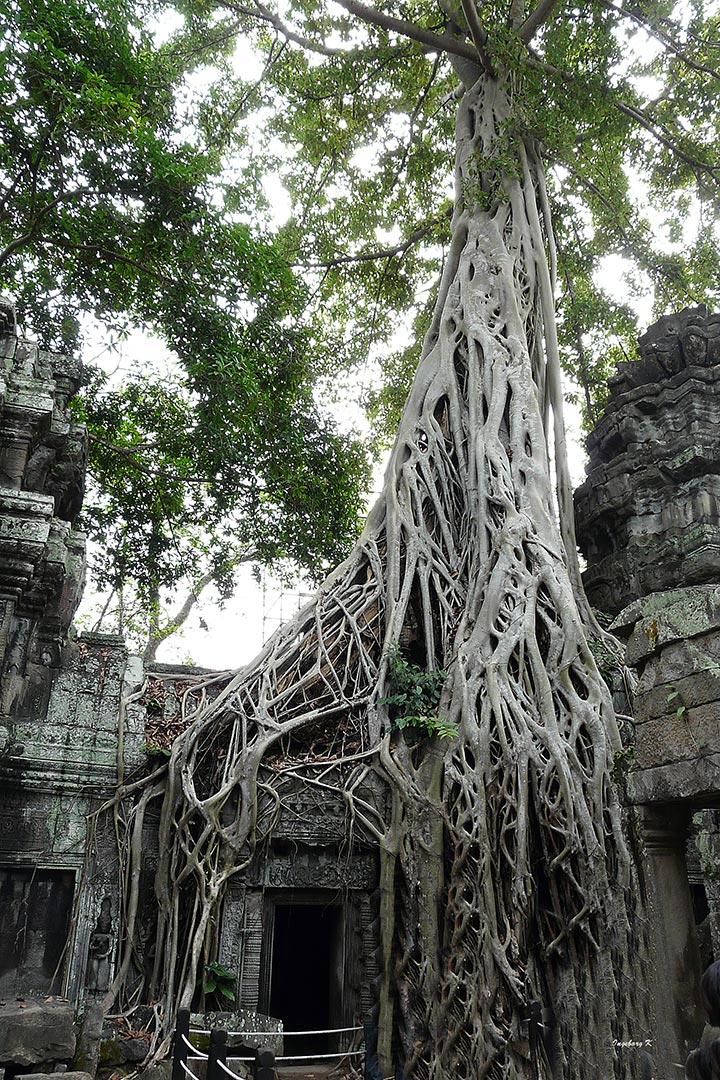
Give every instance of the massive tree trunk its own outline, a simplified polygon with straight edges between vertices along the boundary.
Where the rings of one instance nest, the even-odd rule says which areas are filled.
[[[351,557],[331,575],[314,600],[272,638],[255,662],[238,673],[219,699],[201,708],[173,750],[163,807],[157,887],[161,916],[153,992],[164,992],[167,1012],[189,1002],[226,880],[249,862],[259,842],[270,833],[281,791],[277,773],[262,766],[268,755],[315,742],[337,765],[296,768],[309,782],[341,787],[347,800],[349,829],[375,838],[382,851],[381,910],[384,968],[378,999],[381,1066],[388,1076],[399,1056],[409,1077],[631,1078],[636,1068],[619,1043],[646,1039],[648,1019],[641,968],[645,931],[634,866],[610,772],[619,741],[612,704],[588,645],[591,617],[579,590],[566,475],[560,475],[558,525],[548,451],[548,424],[554,415],[556,459],[564,454],[554,316],[552,236],[540,154],[532,139],[518,134],[510,81],[483,76],[461,100],[458,119],[457,201],[453,236],[435,313],[389,465],[383,492]],[[439,713],[458,728],[458,736],[415,743],[391,730],[384,705],[389,649],[412,641],[412,658],[447,673]],[[368,769],[380,775],[391,791],[392,812],[387,820],[357,794]],[[528,1017],[535,1001],[557,1020],[547,1047]]]

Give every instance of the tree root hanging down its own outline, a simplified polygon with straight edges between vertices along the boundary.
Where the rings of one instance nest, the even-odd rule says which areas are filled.
[[[530,138],[512,133],[512,92],[507,82],[484,76],[461,100],[458,119],[457,194],[453,238],[431,326],[388,467],[384,489],[351,556],[329,577],[310,604],[274,635],[254,662],[234,675],[220,695],[199,707],[174,745],[163,790],[156,892],[159,905],[155,966],[144,992],[163,1001],[166,1023],[193,998],[199,966],[211,956],[225,883],[249,865],[259,845],[270,836],[283,800],[285,770],[341,792],[347,806],[348,833],[380,846],[383,973],[378,991],[379,1058],[386,1076],[400,1059],[411,1078],[624,1078],[640,1075],[639,1064],[623,1060],[618,1044],[646,1039],[650,1021],[641,968],[646,932],[633,864],[610,771],[619,740],[610,698],[587,643],[594,624],[579,586],[567,470],[560,468],[558,529],[549,462],[548,426],[554,414],[556,458],[564,453],[554,312],[552,236],[540,154]],[[389,650],[399,641],[426,669],[447,671],[439,712],[459,729],[456,739],[426,739],[413,746],[390,727],[384,705]],[[359,784],[371,769],[391,794],[387,814],[359,796]],[[527,1020],[532,1001],[551,1015],[542,1038]],[[322,766],[305,767],[298,749],[311,743],[325,750]]]

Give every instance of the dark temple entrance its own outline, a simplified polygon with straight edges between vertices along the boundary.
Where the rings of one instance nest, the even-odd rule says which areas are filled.
[[[343,910],[338,904],[329,903],[326,899],[304,898],[296,893],[287,898],[272,899],[268,929],[272,944],[269,968],[269,1014],[282,1020],[285,1031],[314,1031],[344,1026],[342,1012],[344,971]],[[338,1046],[338,1038],[326,1035],[308,1035],[284,1038],[285,1055],[308,1055],[334,1052]]]
[[[61,974],[60,969],[67,940],[74,892],[75,876],[73,871],[0,867],[0,998],[26,992],[47,993],[58,991],[59,983],[54,977]]]

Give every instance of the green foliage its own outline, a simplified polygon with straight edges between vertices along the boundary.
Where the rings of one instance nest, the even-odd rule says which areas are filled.
[[[236,566],[251,559],[272,566],[289,559],[317,577],[344,554],[356,535],[361,507],[360,494],[368,480],[365,455],[358,441],[341,437],[315,405],[308,380],[289,364],[278,367],[258,350],[246,356],[235,354],[225,364],[221,383],[186,377],[160,378],[137,371],[115,390],[95,371],[75,409],[77,418],[87,422],[90,434],[89,474],[92,486],[80,524],[97,543],[93,572],[99,586],[119,589],[133,581],[144,611],[156,601],[158,588],[170,588],[210,572],[222,595],[232,591]]]
[[[623,784],[634,764],[635,758],[635,747],[631,746],[616,751],[613,756],[612,771],[612,775],[616,783]]]
[[[284,303],[296,285],[274,246],[243,220],[229,218],[218,204],[220,158],[216,149],[181,127],[186,119],[177,110],[188,66],[175,51],[156,46],[144,23],[161,6],[129,0],[101,4],[62,0],[52,4],[23,0],[10,7],[0,47],[0,85],[5,106],[0,119],[0,287],[13,293],[20,317],[45,345],[62,349],[73,345],[79,310],[91,311],[101,319],[155,326],[177,350],[210,343],[212,332],[230,335],[240,304],[274,298]]]
[[[603,639],[599,638],[588,639],[588,645],[601,676],[612,694],[623,688],[625,665],[620,651],[611,649]]]
[[[316,576],[344,554],[355,536],[368,476],[364,451],[356,439],[342,437],[317,401],[315,387],[331,347],[337,363],[343,363],[342,347],[324,342],[303,316],[307,288],[289,267],[278,242],[257,223],[258,181],[251,164],[238,158],[243,138],[233,126],[234,182],[227,181],[225,143],[215,104],[227,99],[214,88],[200,101],[190,79],[204,52],[221,72],[232,41],[209,28],[205,17],[188,11],[186,24],[169,43],[157,45],[148,27],[151,18],[165,19],[170,10],[149,0],[112,0],[108,3],[21,0],[8,11],[0,44],[0,290],[12,295],[27,331],[47,347],[63,351],[78,348],[79,313],[90,313],[116,334],[131,324],[156,331],[179,360],[172,375],[154,376],[141,361],[120,385],[93,369],[74,409],[90,431],[89,489],[81,524],[96,543],[95,583],[132,593],[143,624],[155,620],[160,594],[183,584],[193,590],[210,575],[225,595],[232,589],[234,567],[247,558],[271,564],[291,560]]]
[[[169,381],[134,373],[120,391],[94,377],[80,409],[91,429],[91,471],[96,487],[84,523],[106,549],[96,571],[107,585],[135,578],[146,610],[182,576],[199,583],[208,569],[226,591],[239,558],[290,559],[315,569],[346,550],[366,472],[359,445],[339,436],[317,405],[317,382],[380,355],[382,386],[367,393],[377,447],[391,437],[419,349],[397,347],[396,328],[413,320],[418,342],[427,327],[434,283],[449,239],[457,78],[446,53],[430,51],[386,28],[361,22],[334,4],[295,0],[286,10],[290,33],[261,6],[186,0],[167,8],[148,0],[113,0],[108,4],[19,0],[7,18],[0,49],[0,287],[17,298],[21,316],[46,345],[67,350],[77,341],[79,309],[118,329],[132,322],[155,330],[180,358],[177,378]],[[480,7],[493,65],[512,83],[514,111],[501,142],[481,161],[466,199],[492,200],[500,174],[517,170],[517,146],[528,135],[544,146],[557,247],[559,337],[563,364],[575,381],[587,424],[597,417],[607,376],[618,360],[631,355],[637,326],[629,300],[650,287],[659,313],[699,302],[717,303],[720,112],[716,6],[690,0],[680,9],[655,5],[651,11],[604,2],[572,10],[561,2],[528,51],[508,23],[508,4],[498,1]],[[272,232],[262,180],[269,175],[280,181],[292,201],[289,218]],[[433,5],[402,6],[391,0],[381,10],[443,33],[448,22]],[[619,302],[597,283],[608,255],[622,258],[629,272],[627,295]],[[232,61],[236,42],[252,46],[265,67],[259,79]],[[176,30],[159,46],[148,26],[172,14]],[[463,37],[460,7],[453,16]]]
[[[169,758],[172,752],[169,747],[165,747],[152,743],[147,743],[142,746],[142,750],[150,757],[163,758]]]
[[[491,201],[498,173],[517,169],[512,142],[529,134],[543,145],[549,168],[548,193],[556,229],[561,350],[564,365],[577,384],[587,424],[598,415],[606,378],[617,361],[632,354],[638,327],[630,301],[651,291],[657,314],[700,302],[717,303],[720,292],[715,253],[718,247],[720,75],[718,71],[716,6],[693,0],[682,6],[627,7],[611,1],[574,8],[559,3],[528,52],[508,24],[508,2],[477,4],[495,70],[510,73],[516,109],[507,133],[508,147],[496,146],[463,199]],[[280,236],[290,261],[314,280],[313,311],[353,360],[392,353],[392,361],[381,360],[383,385],[368,395],[379,440],[389,436],[416,351],[398,352],[391,336],[412,311],[428,327],[424,298],[441,265],[449,233],[446,205],[451,191],[455,76],[447,54],[423,53],[414,42],[382,27],[368,25],[332,4],[295,0],[285,15],[296,37],[287,40],[281,28],[271,29],[259,9],[226,0],[214,10],[217,20],[235,18],[246,40],[253,40],[267,65],[258,87],[234,75],[223,86],[229,107],[244,94],[245,109],[263,108],[258,167],[276,172],[292,199],[292,213]],[[431,4],[402,5],[392,1],[376,9],[442,33],[448,22]],[[627,288],[620,300],[598,284],[609,254],[624,260]],[[452,17],[462,38],[464,18],[457,4]],[[189,4],[184,9],[207,14],[214,4]]]
[[[204,969],[203,992],[207,995],[220,995],[230,1002],[235,1002],[234,985],[238,976],[218,961],[205,965]]]
[[[686,704],[682,703],[681,692],[673,688],[667,696],[667,701],[675,710],[676,719],[680,719],[687,710]]]
[[[410,729],[415,733],[442,738],[453,738],[459,733],[455,724],[438,716],[437,711],[447,672],[441,670],[426,670],[404,658],[399,648],[395,647],[390,651],[388,659],[388,678],[390,694],[380,699],[378,704],[387,705],[392,727],[397,730]]]

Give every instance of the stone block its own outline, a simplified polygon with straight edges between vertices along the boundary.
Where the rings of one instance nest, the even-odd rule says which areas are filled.
[[[669,712],[675,712],[683,705],[686,709],[715,704],[715,709],[720,712],[720,664],[712,668],[701,669],[682,677],[655,685],[646,692],[640,692],[636,695],[634,705],[634,716],[637,724],[663,715]],[[691,663],[695,658],[686,652]],[[687,670],[692,672],[692,668],[689,664]],[[661,675],[666,674],[661,666]]]
[[[139,1038],[129,1038],[116,1037],[109,1039],[103,1039],[100,1047],[99,1066],[112,1066],[121,1065],[126,1063],[137,1064],[143,1061],[147,1056],[149,1049],[149,1041]]]
[[[683,760],[694,760],[705,755],[720,753],[720,702],[716,701],[694,708],[688,708],[679,716],[673,711],[639,724],[636,728],[636,740],[635,761],[637,769],[650,768],[665,764],[670,764]]]
[[[716,801],[720,771],[720,753],[713,753],[648,769],[637,769],[630,772],[627,781],[627,796],[630,802],[636,804],[673,803],[687,799],[696,800],[701,804],[709,800]]]
[[[12,793],[5,784],[0,799],[0,853],[3,854],[19,850],[26,854],[47,850],[51,843],[48,817],[49,812],[47,807],[17,806],[12,798]]]
[[[64,1080],[93,1080],[92,1074],[82,1071],[71,1071],[73,1070],[62,1073],[50,1072],[35,1072],[22,1074],[24,1080],[59,1080],[60,1076]]]
[[[129,1038],[119,1040],[119,1046],[121,1057],[124,1062],[137,1064],[143,1061],[147,1056],[149,1049],[149,1042],[140,1038]]]
[[[636,619],[627,646],[626,662],[636,665],[667,645],[674,642],[686,642],[692,639],[704,638],[720,630],[720,586],[707,585],[660,593],[654,593],[626,609],[613,624],[615,629],[627,628],[629,620],[634,613]]]
[[[219,1029],[234,1033],[228,1037],[228,1048],[248,1047],[255,1048],[262,1046],[270,1048],[278,1055],[283,1053],[283,1043],[282,1022],[276,1018],[248,1009],[240,1009],[232,1012],[217,1012],[201,1014],[191,1014],[191,1026],[202,1030]],[[260,1035],[246,1034],[260,1031]]]
[[[26,1068],[32,1066],[72,1060],[76,1043],[73,1022],[73,1010],[68,1002],[24,1001],[9,1002],[0,1008],[0,1064]]]
[[[40,425],[43,420],[49,425],[53,407],[53,401],[46,383],[42,380],[20,376],[16,376],[11,378],[6,398],[7,404],[11,409],[35,420]]]
[[[631,798],[641,801],[640,792],[649,800],[695,798],[717,788],[717,777],[710,781],[707,764],[720,756],[720,586],[707,585],[651,595],[631,605],[620,614],[612,626],[629,636],[625,660],[638,667],[640,674],[635,701],[636,737],[635,762],[630,777]]]
[[[56,378],[65,378],[75,384],[75,392],[79,386],[84,372],[81,360],[73,355],[50,352],[40,349],[40,358],[46,362]]]
[[[641,666],[638,693],[647,693],[655,687],[664,684],[673,684],[689,675],[697,675],[702,672],[716,670],[720,662],[720,634],[713,633],[694,640],[673,642],[665,646]]]
[[[143,1071],[142,1076],[144,1080],[171,1080],[172,1072],[172,1060],[164,1060]]]

